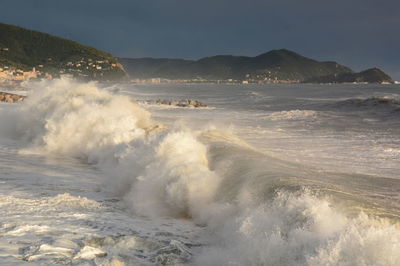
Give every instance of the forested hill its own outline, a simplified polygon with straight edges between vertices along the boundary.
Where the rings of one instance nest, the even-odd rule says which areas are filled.
[[[284,49],[279,50],[273,50],[263,54],[253,57],[225,55],[219,55],[210,57],[206,57],[196,61],[176,59],[164,59],[142,58],[137,59],[121,58],[121,61],[128,73],[133,78],[149,78],[156,77],[172,79],[187,79],[200,78],[212,80],[239,79],[238,80],[250,79],[263,80],[293,80],[302,81],[317,76],[325,76],[335,74],[352,72],[352,70],[335,62],[320,62],[300,55],[294,52]]]
[[[117,59],[110,54],[88,46],[40,32],[0,23],[0,78],[19,79],[41,77],[54,78],[66,73],[78,78],[92,80],[116,80],[126,77],[125,68],[131,79],[138,79],[161,78],[177,80],[190,80],[215,81],[234,80],[252,83],[265,82],[314,82],[323,83],[348,82],[389,83],[393,82],[389,76],[377,68],[355,74],[350,68],[334,62],[321,62],[300,55],[287,49],[273,50],[254,57],[226,55],[220,55],[208,57],[197,60],[169,59],[139,58],[123,58]],[[35,73],[26,72],[31,71]]]
[[[60,74],[71,74],[76,77],[91,79],[117,79],[125,76],[125,72],[117,59],[110,54],[79,43],[36,31],[30,30],[15,26],[0,23],[0,68],[9,68],[27,71],[35,67],[37,71],[49,73],[56,77]]]
[[[331,75],[318,77],[307,80],[304,82],[315,83],[394,83],[391,77],[378,68],[372,68],[356,73],[342,73],[338,75]]]
[[[221,55],[206,57],[196,61],[192,60],[174,59],[136,58],[119,58],[130,77],[134,79],[164,78],[167,79],[187,79],[191,80],[195,79],[212,80],[235,80],[253,82],[303,82],[307,81],[314,82],[329,80],[331,82],[336,82],[336,79],[319,79],[319,77],[342,77],[346,75],[355,73],[351,69],[335,62],[321,62],[308,58],[286,49],[270,51],[254,57],[243,56]],[[381,80],[377,80],[376,82],[381,82]],[[373,78],[370,82],[374,82]]]

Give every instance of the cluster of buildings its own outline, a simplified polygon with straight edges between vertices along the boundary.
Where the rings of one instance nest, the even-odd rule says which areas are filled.
[[[192,80],[186,79],[173,79],[159,78],[155,78],[141,79],[135,78],[137,79],[131,79],[130,81],[131,83],[146,84],[162,84],[169,83],[173,84],[182,83],[198,83],[202,81],[203,80],[195,79],[190,79]],[[206,82],[205,80],[202,82]]]
[[[263,73],[257,73],[247,74],[242,78],[215,79],[204,78],[200,77],[189,79],[174,79],[160,78],[156,77],[144,79],[136,78],[129,80],[133,83],[155,84],[159,84],[172,83],[172,84],[179,83],[204,83],[227,84],[259,84],[282,83],[299,83],[301,80],[283,79],[279,78],[277,73],[274,71],[267,71]]]
[[[122,69],[122,65],[109,61],[111,60],[103,59],[81,58],[67,62],[59,62],[50,57],[45,60],[47,64],[39,64],[27,71],[11,65],[0,64],[0,83],[16,83],[33,79],[53,79],[53,77],[59,77],[65,75],[70,75],[77,78],[89,79],[104,76],[106,72],[119,68]],[[8,53],[9,49],[4,47],[0,48],[0,52],[4,51]]]
[[[104,60],[96,60],[89,58],[82,58],[74,62],[71,61],[62,66],[58,74],[71,74],[76,77],[87,78],[103,76],[105,72],[110,71],[116,68],[123,68],[119,63],[113,63],[106,59]]]
[[[285,79],[278,78],[276,74],[272,71],[266,71],[265,73],[251,74],[253,75],[248,74],[246,75],[246,79],[242,81],[245,84],[253,83],[260,84],[281,83],[299,83],[300,81],[301,80]]]
[[[239,83],[239,81],[230,79],[231,80],[212,80],[200,78],[188,79],[176,79],[156,78],[141,79],[135,78],[137,79],[130,79],[131,84],[132,83],[143,84],[171,84],[192,83]]]
[[[32,70],[26,71],[10,65],[2,64],[4,65],[0,65],[0,82],[9,81],[7,82],[12,82],[16,81],[16,82],[29,80],[32,79],[40,78],[53,79],[52,75],[43,71],[37,70],[35,69],[43,68],[43,65],[38,65],[37,68],[33,67]],[[0,51],[8,52],[11,50],[7,47],[1,47]]]
[[[14,68],[6,66],[0,66],[0,80],[15,81],[24,81],[32,79],[40,78],[51,79],[53,78],[51,74],[40,71],[37,71],[35,67],[30,71],[26,71],[16,68]]]
[[[204,83],[227,84],[258,84],[281,83],[299,83],[299,80],[283,80],[276,78],[251,78],[249,77],[245,79],[236,79],[216,80],[204,79],[200,78],[192,79],[170,79],[160,78],[138,79],[133,79],[129,80],[133,83],[144,84],[164,84],[168,83],[168,84],[191,83]]]
[[[25,81],[33,79],[53,79],[53,75],[57,77],[64,75],[71,75],[75,77],[88,78],[103,76],[105,72],[113,69],[114,68],[120,68],[121,66],[116,63],[111,63],[107,60],[95,60],[89,59],[85,60],[83,58],[75,62],[68,62],[60,67],[59,68],[58,73],[51,74],[39,69],[43,69],[47,68],[43,65],[38,65],[37,67],[33,67],[31,71],[26,71],[16,68],[10,66],[0,65],[0,81]],[[49,57],[49,61],[51,61]]]

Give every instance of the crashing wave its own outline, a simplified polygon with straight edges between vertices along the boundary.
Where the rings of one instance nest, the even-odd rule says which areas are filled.
[[[191,261],[199,265],[335,265],[339,264],[356,265],[400,265],[400,230],[386,221],[373,218],[363,214],[351,218],[330,204],[329,198],[318,196],[312,191],[304,190],[302,186],[319,187],[299,174],[299,169],[285,162],[268,158],[233,138],[207,132],[194,132],[188,129],[151,130],[159,124],[151,119],[150,113],[126,97],[115,95],[97,88],[95,83],[84,84],[63,79],[36,83],[30,96],[18,109],[11,122],[15,125],[13,136],[25,140],[35,148],[50,154],[59,154],[76,157],[96,165],[106,174],[105,187],[110,187],[136,214],[151,217],[191,218],[195,223],[207,226],[209,232],[208,245],[200,250],[200,254],[192,258],[193,251],[180,242],[171,242],[169,247],[157,251],[154,255],[154,262],[163,263]],[[312,111],[292,110],[278,115],[279,119],[300,119],[317,115]],[[370,100],[360,100],[362,104],[398,104],[398,102],[377,97]],[[351,105],[361,103],[351,100]],[[59,204],[58,198],[51,202]]]

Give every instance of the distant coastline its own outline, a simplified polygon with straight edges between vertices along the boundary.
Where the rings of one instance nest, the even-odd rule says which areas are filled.
[[[239,83],[243,84],[300,83],[358,83],[362,84],[369,83],[377,83],[382,84],[386,83],[393,84],[394,82],[391,77],[378,68],[372,68],[359,72],[355,72],[348,67],[335,62],[329,61],[322,62],[311,59],[286,49],[280,49],[267,52],[254,57],[225,55],[219,55],[202,58],[196,61],[192,60],[160,58],[119,58],[131,81],[135,83]]]
[[[304,82],[289,80],[264,81],[252,82],[245,80],[207,80],[199,79],[187,80],[173,79],[153,78],[148,79],[130,79],[128,82],[135,84],[238,84],[243,85],[266,84],[323,84],[321,85],[346,84],[360,85],[367,84],[379,84],[383,85],[388,84],[386,85],[400,84],[400,81],[386,82],[356,82],[358,81],[350,82]]]
[[[143,58],[117,58],[107,53],[91,47],[44,33],[33,31],[10,25],[0,23],[0,83],[3,87],[9,85],[17,88],[19,83],[30,80],[51,79],[66,76],[72,78],[84,80],[113,81],[129,81],[133,83],[149,83],[153,84],[168,83],[267,84],[316,83],[320,84],[341,83],[363,84],[367,83],[390,84],[395,83],[391,77],[378,68],[371,68],[357,73],[348,67],[332,61],[317,61],[286,49],[273,50],[254,57],[244,56],[220,55],[202,58],[198,60]]]

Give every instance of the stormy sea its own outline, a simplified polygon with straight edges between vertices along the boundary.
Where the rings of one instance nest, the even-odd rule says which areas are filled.
[[[118,84],[84,83],[66,79],[28,83],[26,92],[28,97],[21,104],[0,103],[0,265],[11,265],[301,265],[400,265],[400,85],[327,85],[293,84],[247,85],[212,84]],[[194,99],[207,105],[199,108],[160,104],[159,99],[170,101]]]

